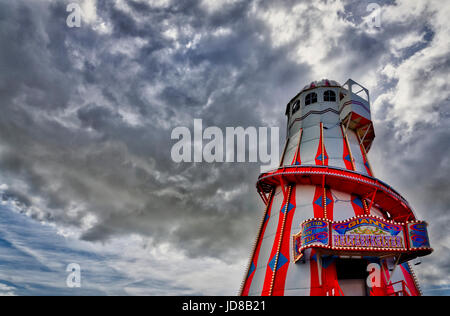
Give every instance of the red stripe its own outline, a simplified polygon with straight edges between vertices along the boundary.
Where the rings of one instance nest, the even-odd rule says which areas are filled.
[[[332,261],[327,268],[323,268],[323,282],[325,294],[325,296],[327,291],[329,296],[333,295],[332,291],[334,288],[334,295],[338,295],[337,294],[338,289],[335,286],[337,279],[336,263]]]
[[[368,162],[367,157],[364,150],[362,146],[362,144],[360,144],[360,148],[363,159],[363,162],[367,172],[369,176],[373,176],[373,175],[369,167],[368,166]]]
[[[329,201],[331,201],[330,203],[326,205],[327,219],[332,220],[333,220],[334,216],[333,210],[334,208],[334,199],[332,195],[332,193],[330,189],[326,189],[326,196]],[[326,198],[324,202],[326,203]]]
[[[286,216],[286,220],[281,243],[280,252],[288,261],[276,271],[274,282],[272,295],[277,296],[283,296],[284,294],[286,277],[291,259],[291,253],[292,253],[290,244],[291,238],[291,230],[293,217],[295,213],[296,207],[295,186],[294,186],[291,193],[290,204],[292,204],[292,209],[288,212]]]
[[[300,143],[297,149],[296,153],[291,164],[292,165],[301,165],[300,148]]]
[[[296,159],[296,163],[297,165],[301,165],[301,158],[300,153],[300,149],[299,147],[298,152]]]
[[[310,269],[310,281],[311,279],[310,288],[310,296],[322,296],[324,295],[323,288],[320,286],[318,272],[319,271],[318,267],[317,256],[315,261],[313,256],[317,254],[316,253],[314,249],[312,249],[311,252]]]
[[[273,272],[270,266],[269,265],[276,253],[278,249],[278,245],[280,240],[280,236],[283,223],[283,219],[284,215],[282,211],[286,206],[286,198],[285,196],[280,210],[279,215],[278,225],[273,244],[271,253],[270,254],[268,261],[266,265],[266,273],[264,281],[262,293],[261,295],[264,296],[268,296],[270,293],[270,287],[272,283]]]
[[[351,204],[355,213],[355,215],[365,215],[364,206],[362,206],[362,207],[354,202],[354,201],[357,197],[361,202],[361,205],[363,203],[361,199],[357,196],[352,194],[351,197]]]
[[[343,136],[343,149],[344,147],[343,154],[343,160],[347,169],[349,170],[353,170],[353,167],[351,161],[347,160],[346,157],[349,156],[347,157],[351,160],[352,158],[348,149],[346,141],[341,127],[341,132]]]
[[[301,141],[302,137],[303,129],[300,129],[298,142],[297,143],[296,151],[292,162],[291,165],[301,165],[300,149],[301,145]]]
[[[328,290],[331,296],[331,291],[335,284],[337,277],[335,262],[331,263],[327,268],[322,268],[322,286],[319,282],[319,270],[317,258],[317,254],[313,248],[311,255],[310,265],[311,279],[311,287],[310,296],[325,296]],[[313,201],[314,217],[319,218],[324,218],[324,210],[323,206],[327,199],[332,202],[326,205],[327,213],[327,218],[333,221],[334,213],[334,200],[332,195],[331,190],[327,189],[324,197],[324,188],[316,185],[315,193]],[[315,254],[316,256],[316,260],[312,259]],[[320,198],[322,198],[321,201],[323,203],[320,203]]]
[[[322,122],[320,125],[320,137],[319,144],[315,160],[316,165],[323,165],[328,166],[328,154],[327,154],[323,138],[323,131]],[[321,158],[321,154],[325,156],[325,158],[323,161],[323,156]],[[323,147],[323,151],[322,153],[322,149]]]
[[[331,262],[327,267],[323,267],[323,261],[322,264],[322,272],[321,274],[322,284],[320,284],[319,275],[319,264],[317,258],[317,254],[313,248],[311,255],[310,265],[311,279],[311,285],[310,296],[324,296],[329,295],[333,295],[333,288],[334,290],[334,294],[337,295],[338,290],[335,286],[337,282],[337,276],[336,265],[335,261]],[[313,259],[315,254],[315,260]]]
[[[324,166],[328,166],[328,159],[329,161],[328,156],[325,145],[324,143],[324,153],[325,157],[324,162]]]
[[[404,265],[400,265],[400,267],[403,273],[405,281],[408,287],[409,291],[413,292],[411,293],[409,293],[413,296],[419,296],[420,294],[417,288],[412,276],[403,266]]]

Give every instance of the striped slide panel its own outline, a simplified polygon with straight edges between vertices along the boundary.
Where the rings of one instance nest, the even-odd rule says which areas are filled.
[[[368,161],[367,154],[362,144],[360,144],[361,156],[362,154],[364,166],[366,169],[367,173],[369,176],[373,176],[373,174],[371,170],[371,167]]]
[[[356,169],[355,171],[359,172],[359,173],[367,175],[367,170],[365,166],[364,165],[364,161],[363,157],[357,137],[354,131],[352,130],[347,130],[347,135],[350,147],[350,150],[353,156],[354,161]]]
[[[315,191],[313,203],[314,217],[317,218],[325,218],[326,216],[325,212],[330,212],[332,218],[333,210],[333,206],[334,204],[332,195],[330,190],[325,189],[320,186],[316,186]],[[325,194],[324,190],[325,192],[326,190],[326,196]]]
[[[263,288],[263,284],[266,273],[266,268],[272,246],[274,242],[276,228],[278,224],[279,215],[279,211],[282,206],[283,202],[283,194],[279,185],[276,189],[272,205],[269,216],[267,220],[264,234],[260,238],[259,255],[257,260],[254,260],[257,262],[254,273],[253,279],[249,289],[248,295],[251,296],[255,295],[260,296],[262,292]]]
[[[317,147],[319,143],[320,135],[320,127],[318,124],[313,126],[303,129],[301,142],[300,145],[300,153],[302,164],[308,164],[312,165],[315,164],[315,157],[317,153]]]
[[[396,282],[403,281],[407,284],[406,289],[409,295],[420,296],[420,292],[418,289],[414,280],[413,274],[408,264],[409,263],[404,263],[397,266],[395,270],[393,271],[390,284],[394,284],[391,291],[393,292],[402,290],[402,284]],[[391,260],[391,268],[393,268],[394,264],[393,260]]]
[[[296,210],[296,206],[295,187],[291,191],[290,197],[290,201],[288,206],[286,210],[284,227],[282,231],[277,262],[274,273],[275,274],[273,282],[272,291],[272,296],[284,296],[286,278],[288,270],[292,261],[292,248],[290,248],[291,244],[290,243],[292,238],[290,234],[294,215]]]
[[[342,159],[344,149],[341,129],[339,125],[335,125],[335,126],[327,128],[324,127],[323,131],[324,137],[324,146],[326,149],[329,157],[328,164],[330,166],[346,169],[346,165]]]
[[[301,165],[301,161],[300,148],[303,131],[304,130],[300,129],[299,133],[297,146],[295,152],[295,154],[292,162],[291,165]]]
[[[331,295],[331,289],[333,288],[337,278],[336,266],[334,258],[331,256],[324,256],[321,258],[322,270],[322,280],[324,287],[325,292],[324,295]],[[324,188],[324,194],[322,197],[322,201],[325,214],[325,217],[330,220],[334,220],[335,216],[334,214],[335,212],[335,203],[334,198],[330,189]]]
[[[315,164],[318,165],[323,165],[328,166],[328,155],[326,151],[323,139],[323,125],[324,124],[320,123],[320,138],[315,159]]]
[[[410,295],[415,296],[420,296],[421,294],[416,285],[416,283],[414,279],[413,271],[412,270],[407,262],[404,263],[400,265],[400,267],[404,277],[404,281],[405,281],[410,292]]]
[[[282,232],[284,228],[285,218],[285,213],[289,207],[289,203],[288,198],[292,190],[290,186],[287,190],[287,193],[283,200],[282,206],[279,208],[279,212],[278,212],[272,216],[278,216],[277,227],[276,232],[272,240],[270,254],[268,259],[265,265],[265,274],[262,292],[261,295],[263,296],[267,296],[271,295],[272,287],[277,265],[279,244],[280,244]]]
[[[317,218],[324,218],[325,216],[323,205],[323,200],[322,202],[323,194],[323,188],[319,186],[316,186],[315,189],[314,199],[312,203],[314,212],[314,217]]]
[[[348,148],[346,140],[344,136],[343,137],[343,159],[346,169],[351,170],[353,170],[352,160],[352,156]],[[342,129],[341,127],[341,132],[343,133]]]
[[[365,213],[363,202],[359,196],[351,194],[351,204],[355,215],[364,215]]]
[[[259,255],[261,248],[262,239],[263,239],[270,216],[270,212],[272,207],[273,199],[273,195],[271,195],[270,201],[264,216],[263,222],[260,231],[254,252],[246,278],[243,288],[241,292],[241,296],[248,296],[249,291],[254,277],[258,261]]]
[[[323,296],[330,294],[331,290],[334,285],[337,278],[335,262],[332,256],[322,256],[313,249],[311,254],[310,267],[311,278],[310,276],[311,285],[310,296]],[[316,187],[313,204],[314,213],[314,217],[319,218],[327,218],[333,221],[334,215],[334,201],[331,190],[317,186]]]
[[[324,209],[325,217],[330,220],[333,220],[334,216],[334,198],[333,198],[331,190],[325,188],[324,191],[325,200],[322,201],[326,203],[324,206]]]
[[[309,249],[304,252],[304,262],[302,261],[296,263],[290,262],[286,277],[284,295],[289,296],[308,296],[310,293],[310,285],[311,281],[310,276],[310,258],[311,250]],[[290,237],[296,234],[300,231],[300,226],[303,221],[314,217],[314,212],[311,204],[313,200],[315,192],[315,186],[311,185],[297,185],[293,194],[295,194],[296,204],[295,212],[293,218],[290,233]],[[289,238],[289,249],[293,249],[292,238]]]
[[[297,149],[299,137],[300,135],[300,131],[299,131],[291,137],[289,139],[286,148],[285,156],[284,156],[282,165],[291,165],[291,163],[295,155]]]

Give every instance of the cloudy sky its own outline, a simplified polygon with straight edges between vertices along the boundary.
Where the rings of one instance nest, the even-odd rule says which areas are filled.
[[[204,126],[280,127],[280,139],[285,137],[285,104],[304,86],[313,80],[328,78],[344,83],[349,77],[370,89],[377,138],[369,155],[376,176],[395,187],[413,206],[418,217],[429,222],[434,254],[415,267],[425,294],[432,295],[450,294],[449,234],[450,214],[450,149],[450,4],[437,0],[418,0],[378,1],[380,26],[374,27],[368,1],[346,0],[327,1],[221,0],[0,0],[0,242],[0,295],[66,294],[98,295],[237,295],[263,210],[255,185],[260,168],[258,163],[174,163],[171,159],[171,131],[178,126],[192,127],[194,118],[202,118]],[[79,263],[82,270],[82,288],[66,288],[66,265]],[[77,3],[82,7],[81,27],[69,28],[66,23],[68,3]]]

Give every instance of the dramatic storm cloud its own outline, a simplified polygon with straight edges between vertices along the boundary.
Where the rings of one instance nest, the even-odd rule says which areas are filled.
[[[377,138],[369,155],[377,177],[392,185],[408,199],[419,217],[428,221],[435,253],[416,268],[426,294],[447,293],[450,286],[449,243],[450,164],[449,160],[450,126],[450,28],[448,21],[450,6],[439,1],[380,1],[380,26],[374,28],[367,1],[115,0],[54,1],[36,0],[0,1],[0,189],[3,196],[0,251],[8,260],[0,258],[0,295],[33,294],[45,288],[45,293],[78,293],[65,288],[65,265],[77,261],[88,272],[83,294],[237,294],[263,209],[254,185],[260,169],[257,163],[174,163],[171,158],[171,131],[178,126],[193,128],[193,118],[202,118],[204,126],[280,127],[282,142],[285,135],[284,105],[305,85],[313,80],[328,78],[344,83],[350,77],[370,89]],[[79,3],[83,11],[80,27],[69,28],[66,23],[68,3]],[[20,221],[30,230],[20,235]],[[14,261],[26,262],[18,268]],[[56,241],[52,250],[52,235]]]

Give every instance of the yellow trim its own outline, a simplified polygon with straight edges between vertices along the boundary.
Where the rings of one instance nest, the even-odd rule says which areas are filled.
[[[279,164],[279,167],[282,167],[283,165],[285,155],[287,148],[290,138],[287,138],[285,142],[285,143],[282,156]]]
[[[321,150],[322,160],[322,166],[326,165],[325,164],[325,160],[324,143],[323,124],[321,121],[320,126],[320,139],[322,146]]]

